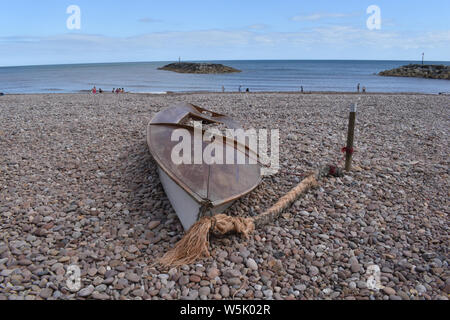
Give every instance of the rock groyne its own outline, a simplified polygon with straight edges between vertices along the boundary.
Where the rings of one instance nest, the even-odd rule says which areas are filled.
[[[393,69],[380,72],[379,75],[382,76],[407,77],[415,77],[422,78],[439,79],[450,80],[450,66],[440,65],[430,65],[412,64]]]
[[[207,74],[213,74],[230,73],[241,72],[240,70],[220,64],[202,63],[187,63],[183,62],[181,63],[174,63],[158,68],[158,70],[163,70],[176,72],[181,73]]]

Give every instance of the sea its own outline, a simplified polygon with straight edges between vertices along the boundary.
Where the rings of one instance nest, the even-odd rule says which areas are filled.
[[[241,73],[223,74],[181,74],[157,69],[174,61],[153,62],[109,63],[0,67],[0,92],[7,94],[46,93],[71,93],[86,92],[94,86],[106,92],[111,92],[113,88],[124,88],[127,92],[144,93],[193,92],[202,91],[221,92],[223,88],[226,92],[244,91],[248,88],[250,92],[289,92],[300,91],[302,86],[305,92],[315,91],[336,92],[355,92],[358,84],[369,92],[411,92],[435,94],[442,93],[450,93],[450,81],[429,79],[398,77],[383,77],[376,75],[381,71],[412,63],[422,63],[417,61],[305,60],[234,60],[230,61],[188,61],[192,62],[201,62],[220,63],[241,70]],[[426,64],[439,64],[450,65],[450,61],[427,61]]]

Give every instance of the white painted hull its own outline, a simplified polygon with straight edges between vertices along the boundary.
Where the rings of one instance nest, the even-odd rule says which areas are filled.
[[[169,200],[185,230],[187,230],[198,220],[201,207],[201,204],[196,201],[183,189],[177,184],[158,166],[158,171],[162,185]],[[226,203],[221,206],[215,207],[211,210],[212,214],[218,214],[223,212],[232,205],[234,201]]]

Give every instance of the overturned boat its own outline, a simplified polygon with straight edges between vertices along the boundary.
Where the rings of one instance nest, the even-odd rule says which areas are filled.
[[[188,103],[182,103],[163,110],[156,114],[149,124],[147,130],[147,142],[151,153],[157,164],[161,182],[166,193],[185,230],[189,229],[202,216],[212,215],[224,212],[236,200],[250,192],[258,186],[261,180],[261,167],[256,150],[250,149],[247,145],[229,137],[220,137],[222,153],[230,159],[229,153],[232,149],[231,161],[209,163],[205,161],[190,163],[179,163],[173,160],[173,150],[181,141],[173,138],[175,130],[184,129],[188,136],[190,145],[189,152],[200,146],[202,154],[210,143],[203,138],[206,130],[201,129],[201,135],[196,134],[195,122],[207,126],[234,129],[238,129],[242,127],[228,116],[213,112]],[[212,140],[217,140],[217,135]]]

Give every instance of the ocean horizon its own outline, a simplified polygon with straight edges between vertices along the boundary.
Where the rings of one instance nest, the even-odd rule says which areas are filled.
[[[73,93],[86,92],[94,86],[106,92],[111,92],[113,88],[125,88],[126,92],[143,93],[188,92],[202,91],[221,92],[223,86],[226,92],[236,92],[241,87],[243,91],[248,88],[252,92],[298,92],[302,86],[305,92],[314,91],[355,92],[358,83],[369,92],[404,93],[429,93],[433,94],[450,92],[450,81],[444,80],[399,77],[384,77],[376,75],[382,71],[413,63],[421,64],[421,61],[365,60],[218,60],[186,61],[182,62],[203,62],[220,63],[241,70],[241,73],[221,74],[181,74],[157,69],[173,61],[98,63],[68,64],[25,66],[10,66],[0,67],[0,92],[7,94],[54,93]],[[450,61],[426,61],[425,64],[439,64],[450,65]]]

